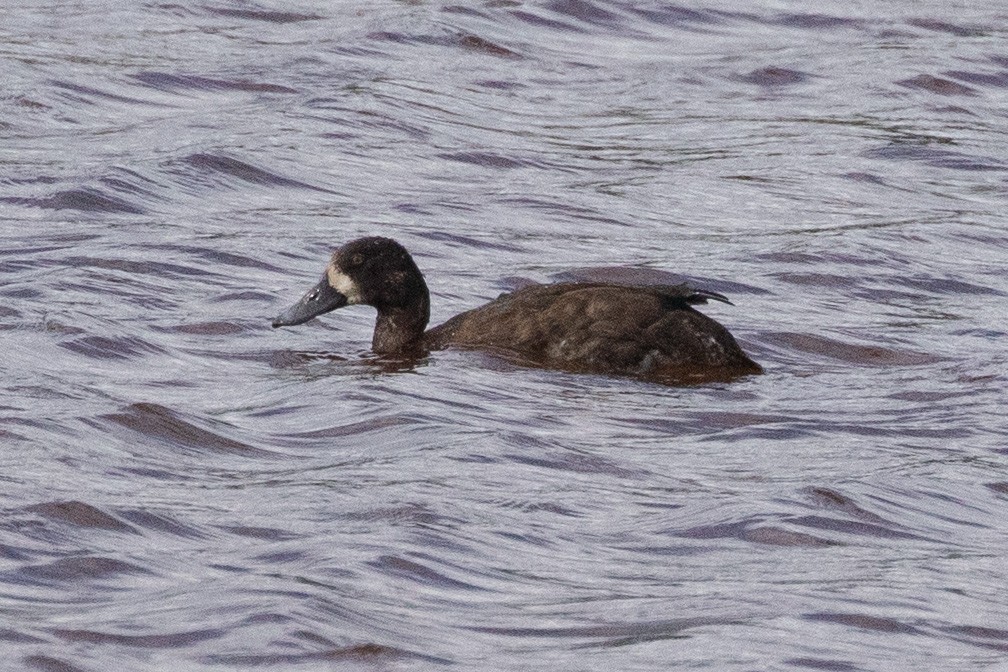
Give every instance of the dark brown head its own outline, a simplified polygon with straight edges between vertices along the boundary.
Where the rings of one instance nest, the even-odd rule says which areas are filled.
[[[273,327],[299,325],[327,312],[349,305],[362,304],[376,307],[378,318],[372,347],[377,352],[392,352],[404,349],[412,342],[418,342],[429,319],[429,293],[422,275],[407,250],[391,238],[369,237],[353,241],[336,250],[320,281],[295,304],[272,322]]]

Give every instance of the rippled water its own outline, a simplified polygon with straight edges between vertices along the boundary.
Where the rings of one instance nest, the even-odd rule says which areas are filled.
[[[1008,15],[996,3],[878,2],[676,4],[571,0],[530,3],[476,3],[16,3],[0,23],[0,276],[3,395],[0,401],[0,667],[13,670],[322,669],[768,670],[1005,669],[1008,656],[1008,422],[1005,418],[1008,160]],[[731,296],[736,306],[705,306],[768,371],[729,385],[670,388],[629,380],[519,368],[474,353],[438,352],[412,369],[392,366],[368,354],[373,311],[349,308],[295,330],[271,331],[268,321],[316,279],[331,247],[362,234],[392,235],[412,250],[429,280],[437,323],[522,281],[671,272]]]

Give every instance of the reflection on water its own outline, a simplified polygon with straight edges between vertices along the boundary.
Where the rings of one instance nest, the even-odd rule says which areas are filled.
[[[0,658],[13,670],[476,667],[494,669],[981,669],[1002,664],[1007,648],[1004,508],[1008,497],[1005,397],[1005,85],[1004,16],[982,5],[949,9],[938,3],[705,5],[580,0],[535,3],[333,5],[20,5],[7,9],[0,33],[6,87],[0,102],[0,328],[4,341],[0,548]],[[523,368],[484,353],[445,351],[408,363],[369,354],[374,311],[357,307],[280,334],[268,320],[318,272],[317,261],[342,241],[374,234],[394,236],[412,250],[432,289],[433,324],[526,283],[606,277],[632,282],[693,281],[735,302],[702,309],[727,325],[768,373],[736,382],[677,389],[637,381]]]

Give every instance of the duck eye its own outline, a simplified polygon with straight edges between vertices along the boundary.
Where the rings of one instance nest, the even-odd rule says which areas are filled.
[[[359,253],[352,255],[351,262],[352,266],[359,266],[363,264],[364,260],[363,255]]]

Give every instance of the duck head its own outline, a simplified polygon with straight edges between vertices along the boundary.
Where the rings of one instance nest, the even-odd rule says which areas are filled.
[[[378,312],[372,348],[377,353],[399,352],[419,343],[429,318],[429,293],[422,275],[409,253],[397,242],[389,238],[369,237],[349,242],[335,251],[320,281],[297,302],[273,320],[272,327],[291,326],[302,324],[320,315],[345,306],[361,304],[373,306]]]

